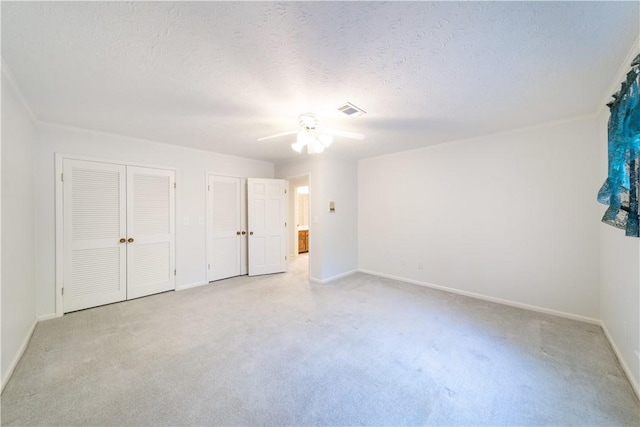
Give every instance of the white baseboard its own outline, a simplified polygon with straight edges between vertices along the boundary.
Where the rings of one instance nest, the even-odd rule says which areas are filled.
[[[605,337],[609,342],[618,360],[636,395],[640,400],[640,387],[636,378],[634,378],[633,374],[614,341],[605,324],[601,320],[559,311],[497,298],[433,284],[416,280],[404,278],[387,274],[364,269],[359,269],[360,272],[367,274],[431,288],[483,300],[524,309],[576,320],[601,326],[604,332]]]
[[[469,297],[501,304],[514,307],[543,313],[580,321],[592,324],[601,325],[601,320],[579,315],[564,312],[546,308],[489,296],[438,285],[433,284],[412,279],[405,278],[364,269],[359,269],[360,272],[372,275],[408,283],[444,291]]]
[[[176,286],[175,290],[178,291],[180,291],[197,287],[209,284],[209,282],[205,281],[201,281],[203,282],[197,282],[189,284],[178,286]]]
[[[314,283],[325,284],[353,274],[359,271],[359,270],[355,269],[357,270],[346,271],[348,272],[343,273],[324,279],[320,279],[312,277],[309,278],[310,281]]]
[[[637,396],[640,400],[640,388],[638,382],[634,376],[627,363],[612,337],[606,326],[604,322],[601,322],[601,326],[604,332],[605,336],[609,342],[617,358],[633,389]]]
[[[325,279],[319,279],[310,277],[310,281],[316,283],[324,284],[350,275],[359,272],[412,284],[431,288],[474,298],[502,304],[515,307],[590,323],[600,325],[633,389],[640,400],[640,387],[622,354],[616,344],[606,326],[602,321],[595,319],[540,307],[487,296],[433,284],[364,269],[359,269],[350,271]],[[3,391],[24,353],[30,341],[38,322],[52,319],[58,317],[54,312],[50,314],[38,316],[34,321],[23,341],[9,368],[3,377],[0,392]],[[188,289],[205,285],[210,282],[198,282],[176,287],[176,291]]]
[[[29,343],[38,321],[37,317],[31,326],[22,343],[10,366],[5,374],[2,378],[2,386],[0,392],[3,391],[6,385],[7,384],[25,351]]]

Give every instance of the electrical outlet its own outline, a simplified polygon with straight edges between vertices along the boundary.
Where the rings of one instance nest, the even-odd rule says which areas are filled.
[[[424,268],[424,264],[422,263],[418,263],[417,267],[419,270],[423,270]]]

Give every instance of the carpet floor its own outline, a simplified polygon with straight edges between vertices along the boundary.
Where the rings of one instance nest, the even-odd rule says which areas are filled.
[[[179,292],[171,292],[73,313],[38,324],[28,348],[1,396],[2,425],[501,425],[640,425],[640,404],[599,326],[478,300],[359,273],[325,285],[311,284],[306,278],[306,256],[294,259],[289,273],[256,277],[238,277]]]

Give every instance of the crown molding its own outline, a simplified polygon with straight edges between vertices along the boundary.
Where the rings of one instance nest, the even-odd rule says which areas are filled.
[[[631,63],[640,52],[640,35],[634,43],[619,68],[614,78],[610,84],[600,103],[600,106],[597,111],[599,114],[606,106],[606,104],[612,100],[612,95],[620,89],[620,84],[624,81],[629,70]]]
[[[29,105],[21,91],[10,69],[4,59],[5,58],[1,58],[1,73],[2,77],[27,112],[30,118],[35,124],[38,120],[32,109]]]

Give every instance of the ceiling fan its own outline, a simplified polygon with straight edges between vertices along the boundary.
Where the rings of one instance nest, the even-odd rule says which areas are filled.
[[[333,141],[334,136],[359,140],[365,139],[363,134],[327,128],[321,128],[319,125],[319,120],[316,114],[312,113],[305,113],[298,116],[298,120],[301,130],[291,130],[260,138],[256,141],[262,141],[289,135],[297,134],[297,138],[295,143],[291,144],[291,148],[300,154],[306,145],[308,154],[313,154],[322,153],[326,147],[330,146]]]

